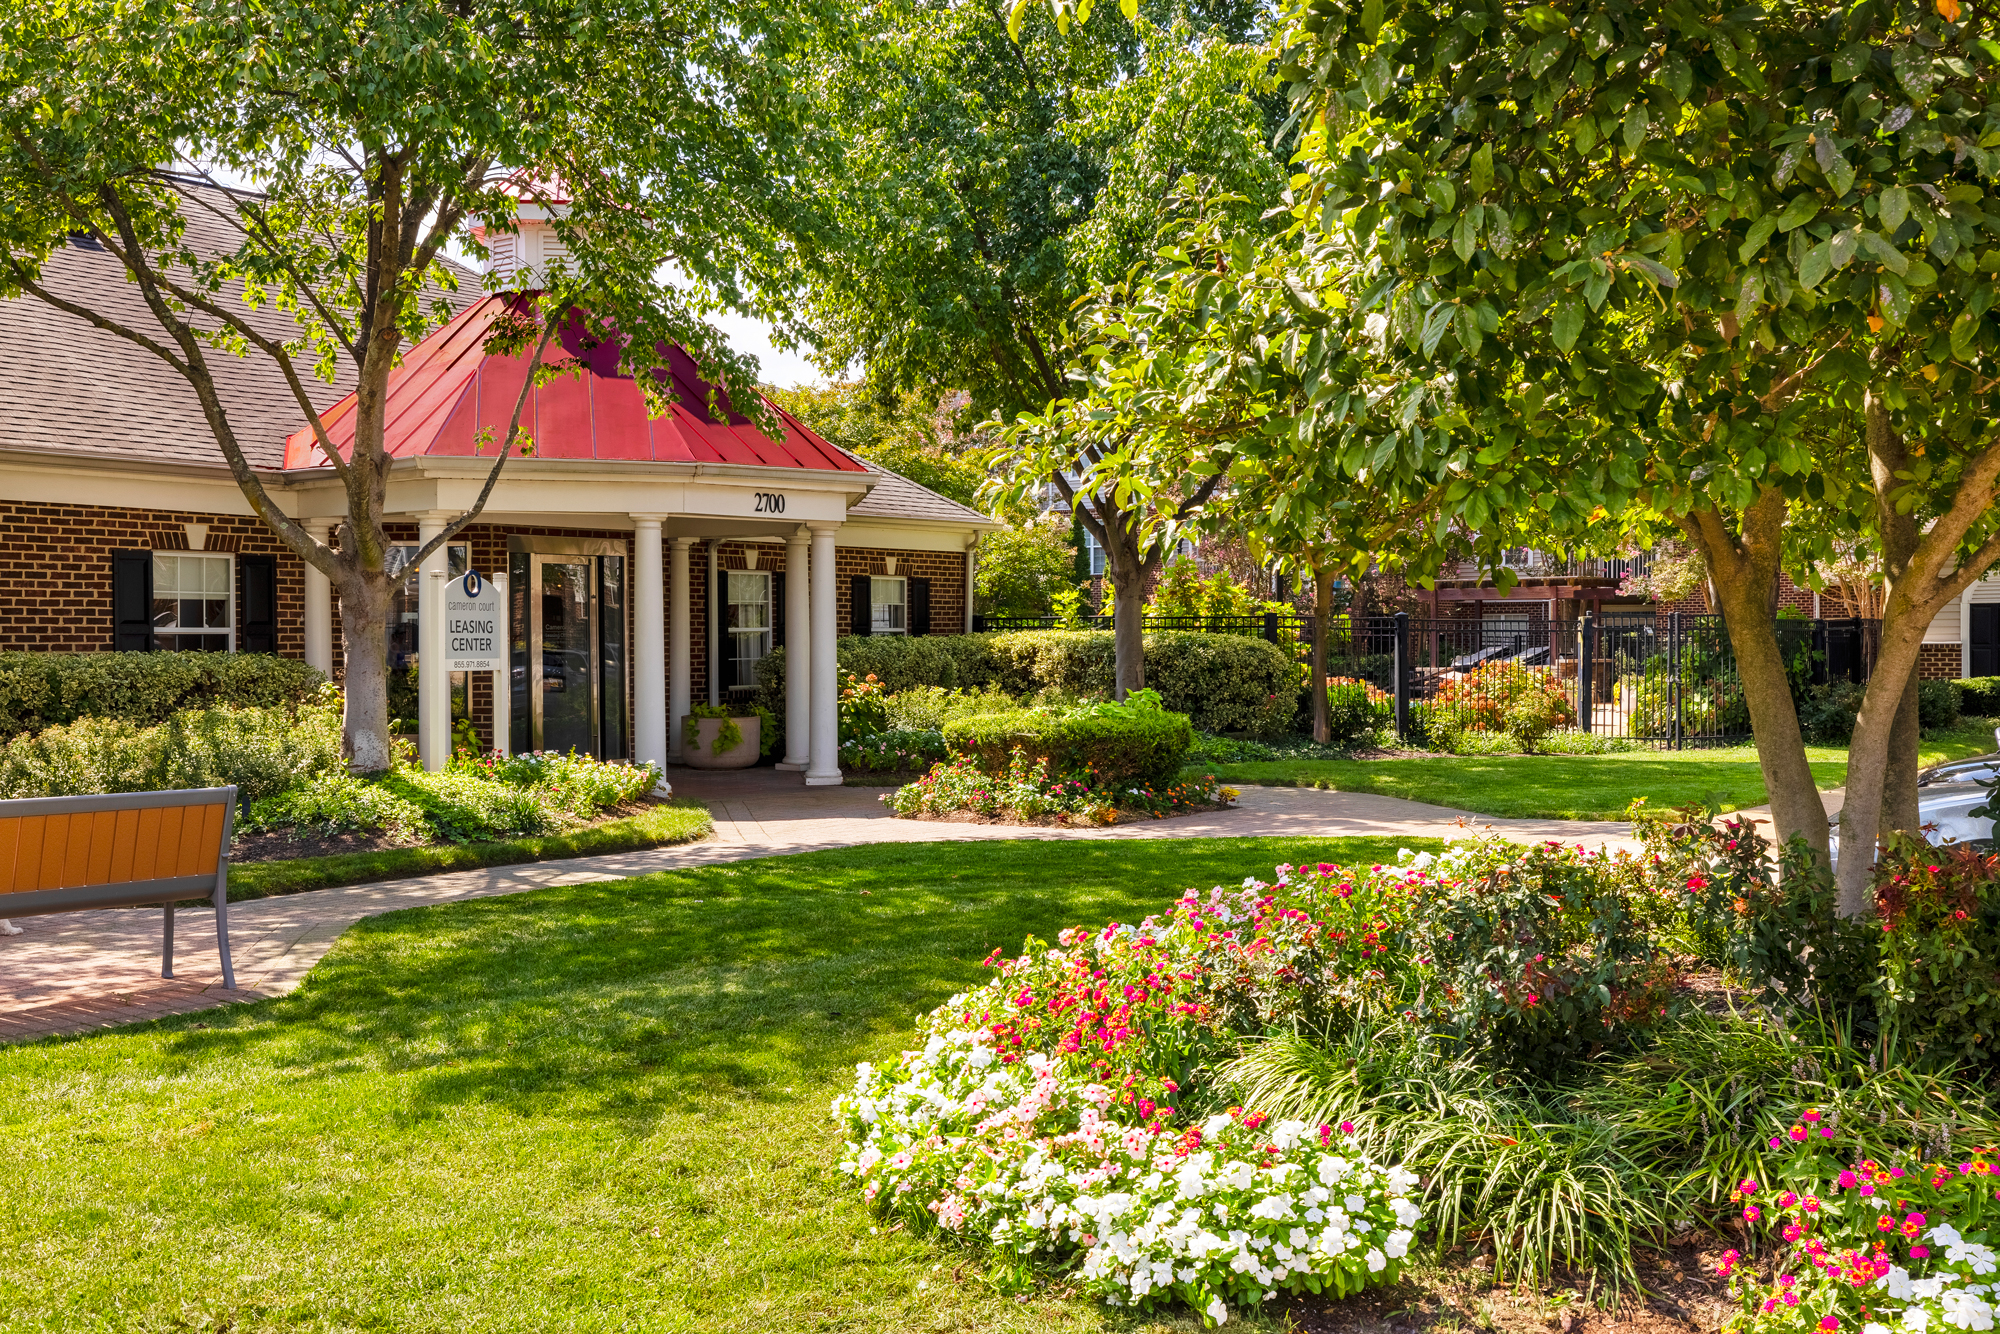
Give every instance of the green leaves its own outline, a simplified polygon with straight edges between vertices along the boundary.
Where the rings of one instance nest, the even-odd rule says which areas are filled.
[[[1822,241],[1808,250],[1798,268],[1799,280],[1806,288],[1816,288],[1833,268],[1829,242]]]
[[[1482,144],[1472,155],[1468,165],[1468,178],[1474,196],[1483,196],[1491,190],[1494,181],[1493,158],[1493,145],[1489,142]]]
[[[1584,302],[1576,293],[1568,293],[1558,302],[1552,325],[1552,337],[1557,347],[1564,352],[1571,351],[1575,346],[1582,329],[1586,315]]]
[[[1929,52],[1912,41],[1894,47],[1891,53],[1891,66],[1898,82],[1915,102],[1921,103],[1929,99],[1932,83],[1932,58]]]
[[[1861,250],[1899,276],[1907,273],[1909,265],[1906,257],[1886,238],[1872,231],[1862,231],[1859,236],[1859,245]]]
[[[1878,199],[1878,218],[1885,232],[1892,235],[1899,229],[1909,214],[1909,198],[1907,190],[1901,184],[1884,189]]]
[[[1833,58],[1830,68],[1832,78],[1837,82],[1848,82],[1857,77],[1868,65],[1871,52],[1868,43],[1864,41],[1855,41],[1844,48]]]
[[[1776,217],[1776,227],[1779,232],[1788,233],[1814,219],[1821,211],[1822,205],[1815,195],[1801,194],[1791,199]]]
[[[1779,225],[1779,218],[1768,214],[1757,219],[1750,228],[1745,241],[1738,249],[1739,262],[1748,263],[1762,250]]]

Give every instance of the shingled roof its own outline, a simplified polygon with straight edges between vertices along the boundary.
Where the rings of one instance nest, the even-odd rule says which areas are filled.
[[[842,450],[880,480],[863,498],[848,510],[849,518],[915,519],[995,525],[995,520],[861,456]]]
[[[0,450],[68,453],[107,459],[221,466],[225,461],[190,384],[161,358],[121,336],[97,328],[32,296],[0,301],[0,347],[7,350],[8,373],[0,379]],[[261,354],[241,358],[223,350],[206,352],[227,416],[252,467],[279,468],[286,436],[303,416],[278,367]],[[159,327],[119,261],[94,242],[74,242],[45,265],[43,286],[144,334],[160,339]],[[293,337],[298,331],[288,315],[269,307],[253,310],[239,306],[255,327],[274,337]],[[344,369],[332,384],[307,377],[307,394],[322,410],[350,390],[354,377]],[[221,222],[195,211],[189,218],[190,240],[219,249],[227,242]]]

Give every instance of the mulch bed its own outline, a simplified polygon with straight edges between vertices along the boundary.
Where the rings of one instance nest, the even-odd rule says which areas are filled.
[[[1613,1300],[1591,1289],[1589,1279],[1554,1282],[1547,1290],[1493,1286],[1479,1275],[1478,1260],[1424,1273],[1409,1273],[1397,1285],[1338,1302],[1319,1297],[1296,1297],[1285,1311],[1299,1334],[1411,1334],[1421,1331],[1494,1331],[1498,1334],[1680,1334],[1717,1329],[1736,1305],[1728,1298],[1725,1281],[1714,1275],[1724,1241],[1699,1233],[1663,1251],[1641,1251],[1635,1257],[1644,1292],[1626,1291]]]
[[[1089,824],[1052,816],[1033,818],[1014,816],[988,816],[971,813],[898,815],[893,818],[927,822],[1059,828],[1097,828],[1181,818],[1193,815],[1207,814],[1236,808],[1230,802],[1192,807],[1166,815],[1156,815],[1135,811],[1120,811],[1108,825]]]
[[[340,831],[316,833],[287,828],[237,835],[232,844],[230,860],[233,865],[312,858],[351,853],[366,853],[423,845],[400,842],[381,832]],[[658,798],[643,796],[636,801],[608,809],[597,818],[562,832],[574,832],[629,818],[658,803]]]
[[[404,846],[386,834],[352,831],[306,833],[292,828],[238,835],[232,845],[230,860],[233,865],[311,858],[350,853],[377,852]]]

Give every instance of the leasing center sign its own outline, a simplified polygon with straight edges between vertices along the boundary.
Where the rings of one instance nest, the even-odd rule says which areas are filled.
[[[476,571],[470,571],[460,580],[445,582],[446,671],[486,671],[499,669],[502,664],[499,616],[499,591]]]

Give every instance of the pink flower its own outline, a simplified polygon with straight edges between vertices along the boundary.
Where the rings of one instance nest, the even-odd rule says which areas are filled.
[[[1746,1222],[1757,1222],[1761,1217],[1761,1211],[1757,1205],[1745,1205],[1742,1216]]]
[[[1909,1253],[1912,1259],[1921,1259],[1928,1258],[1930,1252],[1928,1247],[1917,1243],[1909,1248]]]
[[[1810,1213],[1814,1213],[1818,1211],[1821,1203],[1817,1197],[1808,1195],[1803,1199],[1803,1206],[1806,1212]]]
[[[1824,1331],[1837,1331],[1840,1327],[1840,1322],[1837,1317],[1829,1315],[1822,1318],[1819,1323],[1818,1328]]]
[[[1839,1186],[1844,1189],[1856,1187],[1858,1179],[1853,1171],[1849,1170],[1840,1173],[1838,1179]]]
[[[1803,1126],[1795,1126],[1787,1133],[1792,1140],[1796,1142],[1802,1142],[1808,1138],[1808,1133]]]
[[[1345,1134],[1350,1134],[1354,1133],[1355,1129],[1354,1123],[1350,1121],[1343,1121],[1340,1125],[1341,1132]]]
[[[1815,1123],[1821,1120],[1821,1113],[1816,1110],[1808,1110],[1803,1115],[1803,1120],[1808,1123]]]

